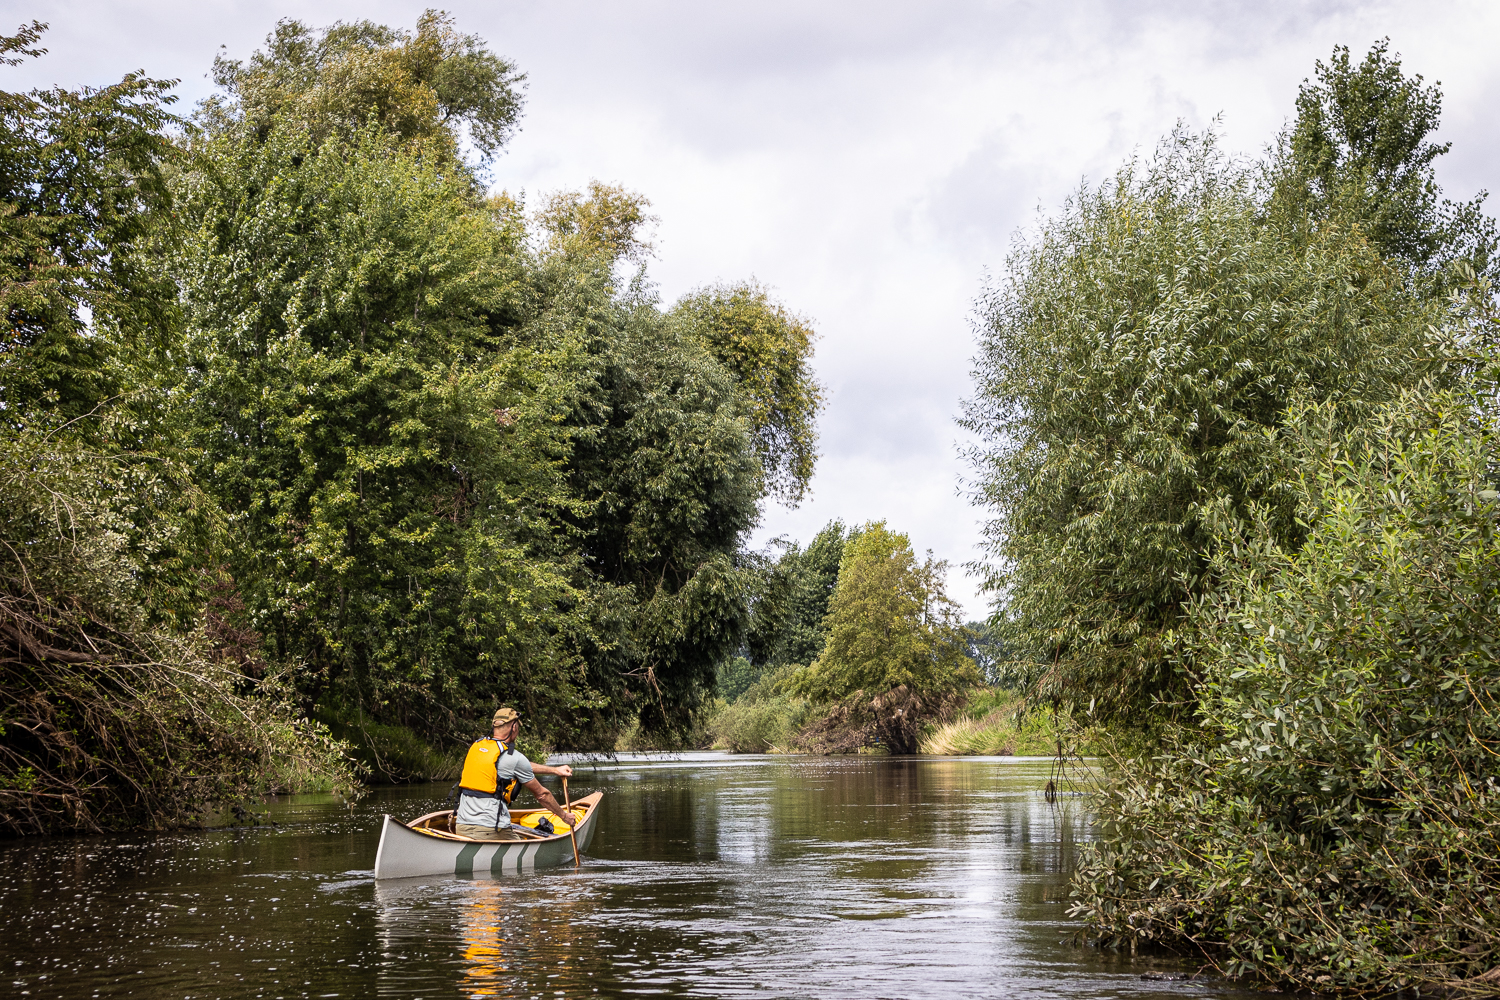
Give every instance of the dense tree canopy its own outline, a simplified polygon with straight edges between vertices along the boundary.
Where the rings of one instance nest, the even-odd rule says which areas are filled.
[[[250,59],[216,61],[221,92],[185,123],[169,116],[170,84],[133,77],[105,90],[0,95],[0,302],[8,318],[0,358],[0,401],[8,421],[6,476],[27,468],[28,436],[90,411],[55,443],[81,453],[80,468],[157,469],[151,490],[87,496],[92,523],[128,526],[119,540],[104,532],[87,551],[122,589],[108,613],[35,640],[51,650],[133,621],[119,648],[173,648],[204,677],[207,706],[162,779],[239,748],[247,761],[217,790],[148,808],[163,817],[255,787],[242,779],[273,744],[305,753],[307,775],[347,775],[314,718],[364,741],[367,727],[396,726],[443,747],[463,738],[501,701],[519,704],[533,721],[528,737],[546,745],[606,750],[631,725],[668,742],[691,727],[725,659],[743,643],[763,565],[741,548],[773,486],[811,474],[811,451],[793,472],[763,441],[777,433],[758,369],[654,298],[644,275],[652,220],[644,196],[606,183],[552,196],[532,215],[515,197],[484,192],[477,164],[500,149],[519,121],[521,74],[443,14],[428,11],[411,32],[360,21],[320,31],[286,20]],[[783,371],[772,389],[802,408],[795,431],[810,443],[819,394],[808,363],[812,332],[757,288],[753,305],[779,324],[761,344]],[[66,673],[38,671],[23,629],[8,626],[4,705],[27,705],[24,685],[72,685]],[[21,741],[0,745],[0,766],[74,783],[48,757],[58,746]],[[67,594],[14,592],[29,570],[4,567],[9,614],[39,616]],[[224,743],[209,723],[239,709],[269,721],[250,742]],[[426,773],[426,756],[391,762],[372,752],[364,758],[389,777]],[[35,53],[41,25],[0,42],[0,56]],[[8,479],[6,489],[31,504],[53,487]],[[77,698],[107,698],[98,684]],[[794,357],[774,355],[778,335]]]
[[[1288,486],[1297,473],[1283,451],[1279,433],[1289,409],[1308,401],[1328,401],[1349,421],[1425,378],[1444,379],[1445,343],[1430,331],[1443,321],[1443,306],[1415,293],[1405,278],[1356,228],[1327,223],[1306,240],[1267,220],[1248,172],[1219,156],[1212,139],[1178,134],[1147,164],[1131,164],[1101,190],[1079,192],[1066,211],[1011,259],[1008,276],[983,297],[976,392],[967,409],[967,424],[987,442],[972,452],[976,499],[997,515],[986,528],[988,586],[1001,596],[1003,639],[1021,658],[1015,668],[1044,693],[1109,714],[1134,711],[1174,688],[1173,639],[1185,601],[1209,587],[1207,517],[1243,515],[1251,502],[1269,504],[1276,529],[1290,542],[1298,532]]]
[[[419,19],[415,34],[366,21],[336,23],[319,33],[292,18],[279,21],[264,50],[255,52],[247,62],[220,55],[214,62],[214,81],[225,89],[229,100],[209,102],[208,121],[228,114],[263,132],[284,116],[304,123],[318,140],[377,122],[383,131],[402,139],[436,143],[454,153],[466,137],[484,158],[496,154],[519,125],[524,78],[512,63],[492,53],[479,36],[457,33],[450,15],[429,9]]]
[[[812,375],[810,364],[815,336],[808,322],[771,300],[767,290],[754,282],[709,286],[687,296],[676,305],[672,313],[701,341],[719,362],[737,377],[749,412],[762,465],[771,492],[793,507],[806,495],[816,459],[816,416],[823,403],[823,391]]]
[[[118,345],[160,333],[173,296],[159,279],[159,271],[129,252],[164,221],[168,197],[162,168],[173,148],[164,130],[177,120],[169,112],[172,83],[130,74],[117,84],[102,88],[36,90],[26,94],[0,92],[0,313],[5,317],[0,343],[0,404],[10,419],[44,405],[59,416],[78,417],[120,390],[111,368]],[[34,22],[13,36],[0,36],[0,53],[9,64],[46,52],[36,44],[46,26]]]
[[[750,661],[760,669],[810,664],[822,651],[826,640],[826,618],[837,583],[847,532],[842,521],[834,520],[819,531],[805,549],[795,543],[790,544],[768,570],[747,636],[746,649]]]
[[[163,430],[158,398],[134,375],[170,341],[174,289],[146,251],[170,233],[165,161],[171,158],[167,84],[133,76],[101,90],[0,93],[0,303],[6,326],[0,350],[0,710],[0,829],[9,834],[183,825],[267,790],[351,784],[354,777],[339,747],[294,711],[273,677],[256,696],[247,696],[241,664],[205,610],[216,581],[212,557],[229,543],[224,523]],[[36,56],[42,24],[0,39],[0,52]]]

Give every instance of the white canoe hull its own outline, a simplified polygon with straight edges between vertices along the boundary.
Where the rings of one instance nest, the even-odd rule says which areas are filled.
[[[524,874],[538,869],[574,863],[572,838],[566,832],[537,840],[511,841],[477,841],[425,832],[394,820],[390,815],[385,815],[373,876],[378,880],[421,876],[496,877]],[[596,792],[575,802],[574,806],[587,806],[588,810],[575,829],[579,853],[586,851],[592,838],[603,792]]]

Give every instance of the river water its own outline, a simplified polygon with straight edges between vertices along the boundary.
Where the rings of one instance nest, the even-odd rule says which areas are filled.
[[[41,997],[248,998],[276,997],[543,998],[610,996],[818,998],[1221,997],[1238,992],[1220,981],[1173,979],[1184,971],[1170,961],[1120,956],[1071,942],[1079,927],[1066,917],[1067,873],[1088,830],[1087,798],[1043,799],[1050,762],[1012,758],[815,758],[693,754],[582,765],[569,786],[574,795],[605,789],[601,824],[584,865],[498,880],[431,879],[376,883],[370,877],[382,813],[408,818],[438,807],[446,786],[382,788],[351,807],[327,795],[291,797],[270,805],[272,825],[170,835],[32,840],[0,845],[0,995]]]

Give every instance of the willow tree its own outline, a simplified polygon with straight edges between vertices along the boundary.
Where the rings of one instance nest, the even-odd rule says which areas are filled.
[[[1012,667],[1039,692],[1115,717],[1175,691],[1174,645],[1186,602],[1210,588],[1208,516],[1243,516],[1250,503],[1268,504],[1273,529],[1290,545],[1298,534],[1289,485],[1295,475],[1280,441],[1289,409],[1310,402],[1332,402],[1341,419],[1353,421],[1422,379],[1445,380],[1444,348],[1430,333],[1442,310],[1413,292],[1406,269],[1390,262],[1359,228],[1330,220],[1309,233],[1268,220],[1251,170],[1219,155],[1212,139],[1178,133],[1148,163],[1132,162],[1098,190],[1083,190],[1008,262],[1007,274],[981,297],[975,395],[967,404],[965,422],[984,442],[971,451],[973,499],[994,514],[985,527],[986,585],[996,596],[1001,636],[1019,658]]]

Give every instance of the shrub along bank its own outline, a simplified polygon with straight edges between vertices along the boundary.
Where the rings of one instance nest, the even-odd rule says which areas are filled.
[[[1496,760],[1500,758],[1500,583],[1495,286],[1500,238],[1479,203],[1442,202],[1433,172],[1440,94],[1401,70],[1381,43],[1359,64],[1342,48],[1299,93],[1297,120],[1261,164],[1232,163],[1206,141],[1177,133],[1150,164],[1132,164],[1099,191],[1084,192],[1012,260],[1009,278],[986,298],[979,389],[969,417],[988,443],[976,450],[976,498],[992,507],[990,585],[1006,600],[993,620],[1013,677],[1034,696],[1103,718],[1129,735],[1136,752],[1122,754],[1098,806],[1098,829],[1074,876],[1076,907],[1107,945],[1196,948],[1224,970],[1319,989],[1387,990],[1403,986],[1500,993],[1500,938],[1492,922],[1500,887]]]
[[[1330,433],[1324,410],[1305,413],[1298,515],[1311,527],[1304,544],[1289,550],[1261,525],[1235,536],[1215,563],[1225,586],[1191,610],[1203,672],[1196,727],[1173,730],[1164,754],[1130,763],[1101,807],[1099,844],[1077,873],[1078,908],[1110,942],[1185,941],[1212,948],[1230,973],[1258,972],[1307,985],[1378,989],[1425,983],[1492,993],[1500,988],[1500,929],[1492,922],[1500,879],[1500,668],[1500,505],[1494,461],[1500,441],[1492,400],[1417,391],[1353,434]]]

